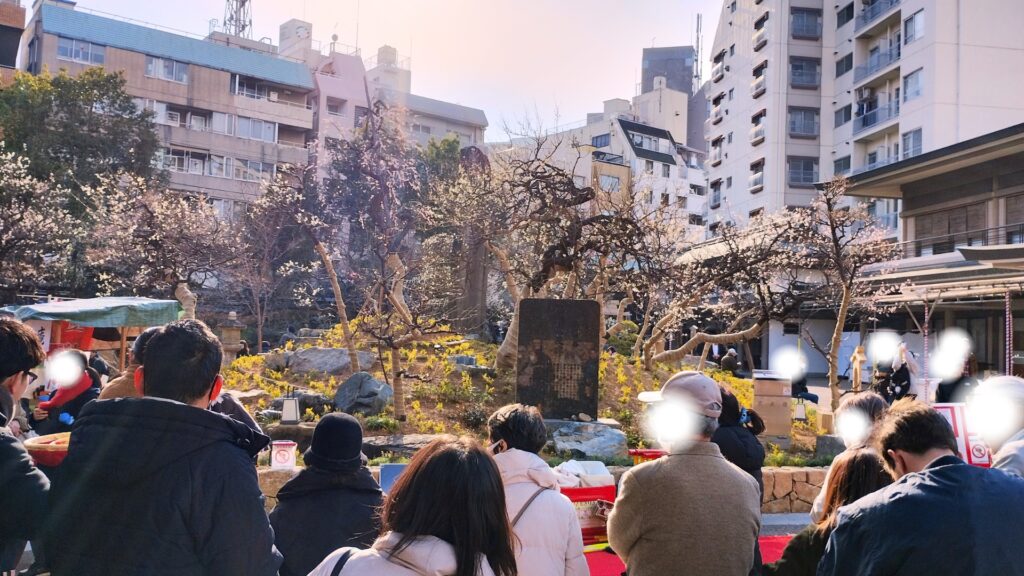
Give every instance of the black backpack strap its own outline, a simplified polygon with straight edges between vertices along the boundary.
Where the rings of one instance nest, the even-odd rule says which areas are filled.
[[[338,560],[331,572],[331,576],[339,576],[341,573],[345,565],[352,555],[354,549],[346,548],[342,555]]]

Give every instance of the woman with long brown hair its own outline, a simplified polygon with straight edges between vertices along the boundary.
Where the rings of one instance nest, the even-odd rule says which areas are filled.
[[[836,524],[840,507],[851,503],[890,484],[892,480],[877,452],[869,448],[856,448],[845,451],[836,457],[831,467],[831,481],[826,490],[823,517],[818,523],[809,525],[789,542],[780,560],[772,564],[764,565],[762,574],[780,576],[814,576],[830,535]]]
[[[441,574],[453,576],[517,576],[516,565],[501,476],[493,459],[475,440],[449,436],[433,441],[417,453],[406,470],[401,474],[385,500],[381,516],[382,534],[369,550],[339,549],[326,558],[309,576],[415,576]]]

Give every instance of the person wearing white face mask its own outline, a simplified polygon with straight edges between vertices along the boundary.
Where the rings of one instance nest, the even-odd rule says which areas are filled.
[[[970,409],[977,415],[975,419],[980,425],[981,436],[993,453],[992,460],[992,468],[997,469],[1024,478],[1024,379],[1013,376],[997,376],[984,381],[980,384],[969,402]]]

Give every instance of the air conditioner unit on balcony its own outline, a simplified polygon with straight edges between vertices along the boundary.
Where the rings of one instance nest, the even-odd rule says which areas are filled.
[[[272,102],[277,102],[279,98],[279,96],[278,92],[274,91],[269,91],[268,94],[268,100]]]
[[[860,102],[873,99],[875,94],[874,88],[870,87],[863,87],[857,89],[856,94],[858,103]]]
[[[167,111],[165,115],[165,119],[167,124],[174,125],[181,125],[181,117],[179,112],[171,111]]]

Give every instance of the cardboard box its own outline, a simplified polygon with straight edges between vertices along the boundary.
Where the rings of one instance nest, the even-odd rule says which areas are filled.
[[[765,423],[766,429],[764,434],[773,435],[790,435],[792,424],[792,415],[789,406],[782,407],[775,406],[771,407],[767,407],[763,410],[755,407],[755,410]]]
[[[753,382],[754,392],[755,396],[783,396],[790,397],[792,389],[790,380],[765,380],[755,379]]]

